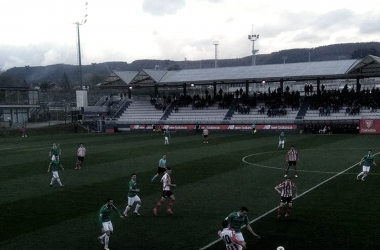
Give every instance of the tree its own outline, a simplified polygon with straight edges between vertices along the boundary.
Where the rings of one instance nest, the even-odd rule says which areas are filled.
[[[71,90],[72,89],[71,86],[69,79],[65,71],[62,77],[62,87],[65,92],[67,92]]]
[[[380,52],[377,49],[373,48],[365,48],[361,49],[358,49],[353,52],[351,56],[352,59],[361,59],[367,56],[368,55],[380,56]]]
[[[40,90],[43,91],[49,90],[51,85],[47,82],[45,81],[40,83],[39,84]]]

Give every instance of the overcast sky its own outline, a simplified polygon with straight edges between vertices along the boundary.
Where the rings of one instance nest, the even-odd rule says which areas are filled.
[[[214,41],[218,41],[218,59],[238,58],[252,55],[252,42],[248,39],[248,35],[259,34],[259,38],[255,43],[255,49],[259,50],[258,54],[266,54],[286,49],[301,48],[310,48],[325,45],[341,43],[380,41],[380,11],[378,0],[355,1],[351,0],[342,1],[326,0],[313,1],[303,0],[89,0],[0,0],[0,71],[14,67],[33,66],[43,66],[60,63],[77,65],[77,31],[75,22],[82,22],[87,13],[86,23],[80,26],[82,65],[112,61],[124,61],[128,63],[138,59],[189,60],[214,59],[215,55]]]

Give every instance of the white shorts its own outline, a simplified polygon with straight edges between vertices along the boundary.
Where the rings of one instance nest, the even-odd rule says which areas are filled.
[[[363,164],[362,171],[365,172],[369,172],[370,170],[370,166],[364,166]]]
[[[284,144],[286,142],[284,141],[279,141],[279,144]]]
[[[56,158],[56,156],[54,155],[52,155],[51,159],[53,162]]]
[[[241,242],[245,241],[242,233],[240,232],[236,232],[235,236],[236,234],[236,239]]]
[[[137,195],[133,197],[128,197],[128,206],[134,206],[132,205],[136,202],[141,202],[141,201],[138,195]]]
[[[102,222],[102,224],[104,232],[110,231],[113,232],[113,226],[111,221],[106,221],[108,222]]]
[[[58,179],[59,177],[58,171],[52,171],[53,178]]]

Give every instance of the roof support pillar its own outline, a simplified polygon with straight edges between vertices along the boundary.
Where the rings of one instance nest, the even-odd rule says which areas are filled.
[[[154,95],[156,99],[158,96],[158,86],[159,85],[155,84],[154,89]]]
[[[214,98],[215,98],[217,94],[216,95],[217,92],[216,87],[217,89],[216,82],[213,82],[213,86]]]
[[[245,91],[247,96],[249,96],[249,82],[250,81],[246,80],[245,88],[246,90]]]
[[[320,86],[320,78],[317,78],[317,95],[320,96],[321,95]]]
[[[183,92],[185,98],[187,95],[187,87],[186,83],[183,83]]]
[[[356,81],[356,91],[358,94],[361,90],[360,78],[361,77],[357,76]]]
[[[130,86],[128,89],[128,95],[129,101],[131,99],[131,95],[132,89]]]

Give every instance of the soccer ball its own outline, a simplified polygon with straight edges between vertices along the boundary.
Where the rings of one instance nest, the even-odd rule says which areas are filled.
[[[281,246],[279,246],[279,248],[278,246],[276,250],[285,250],[285,248]]]

